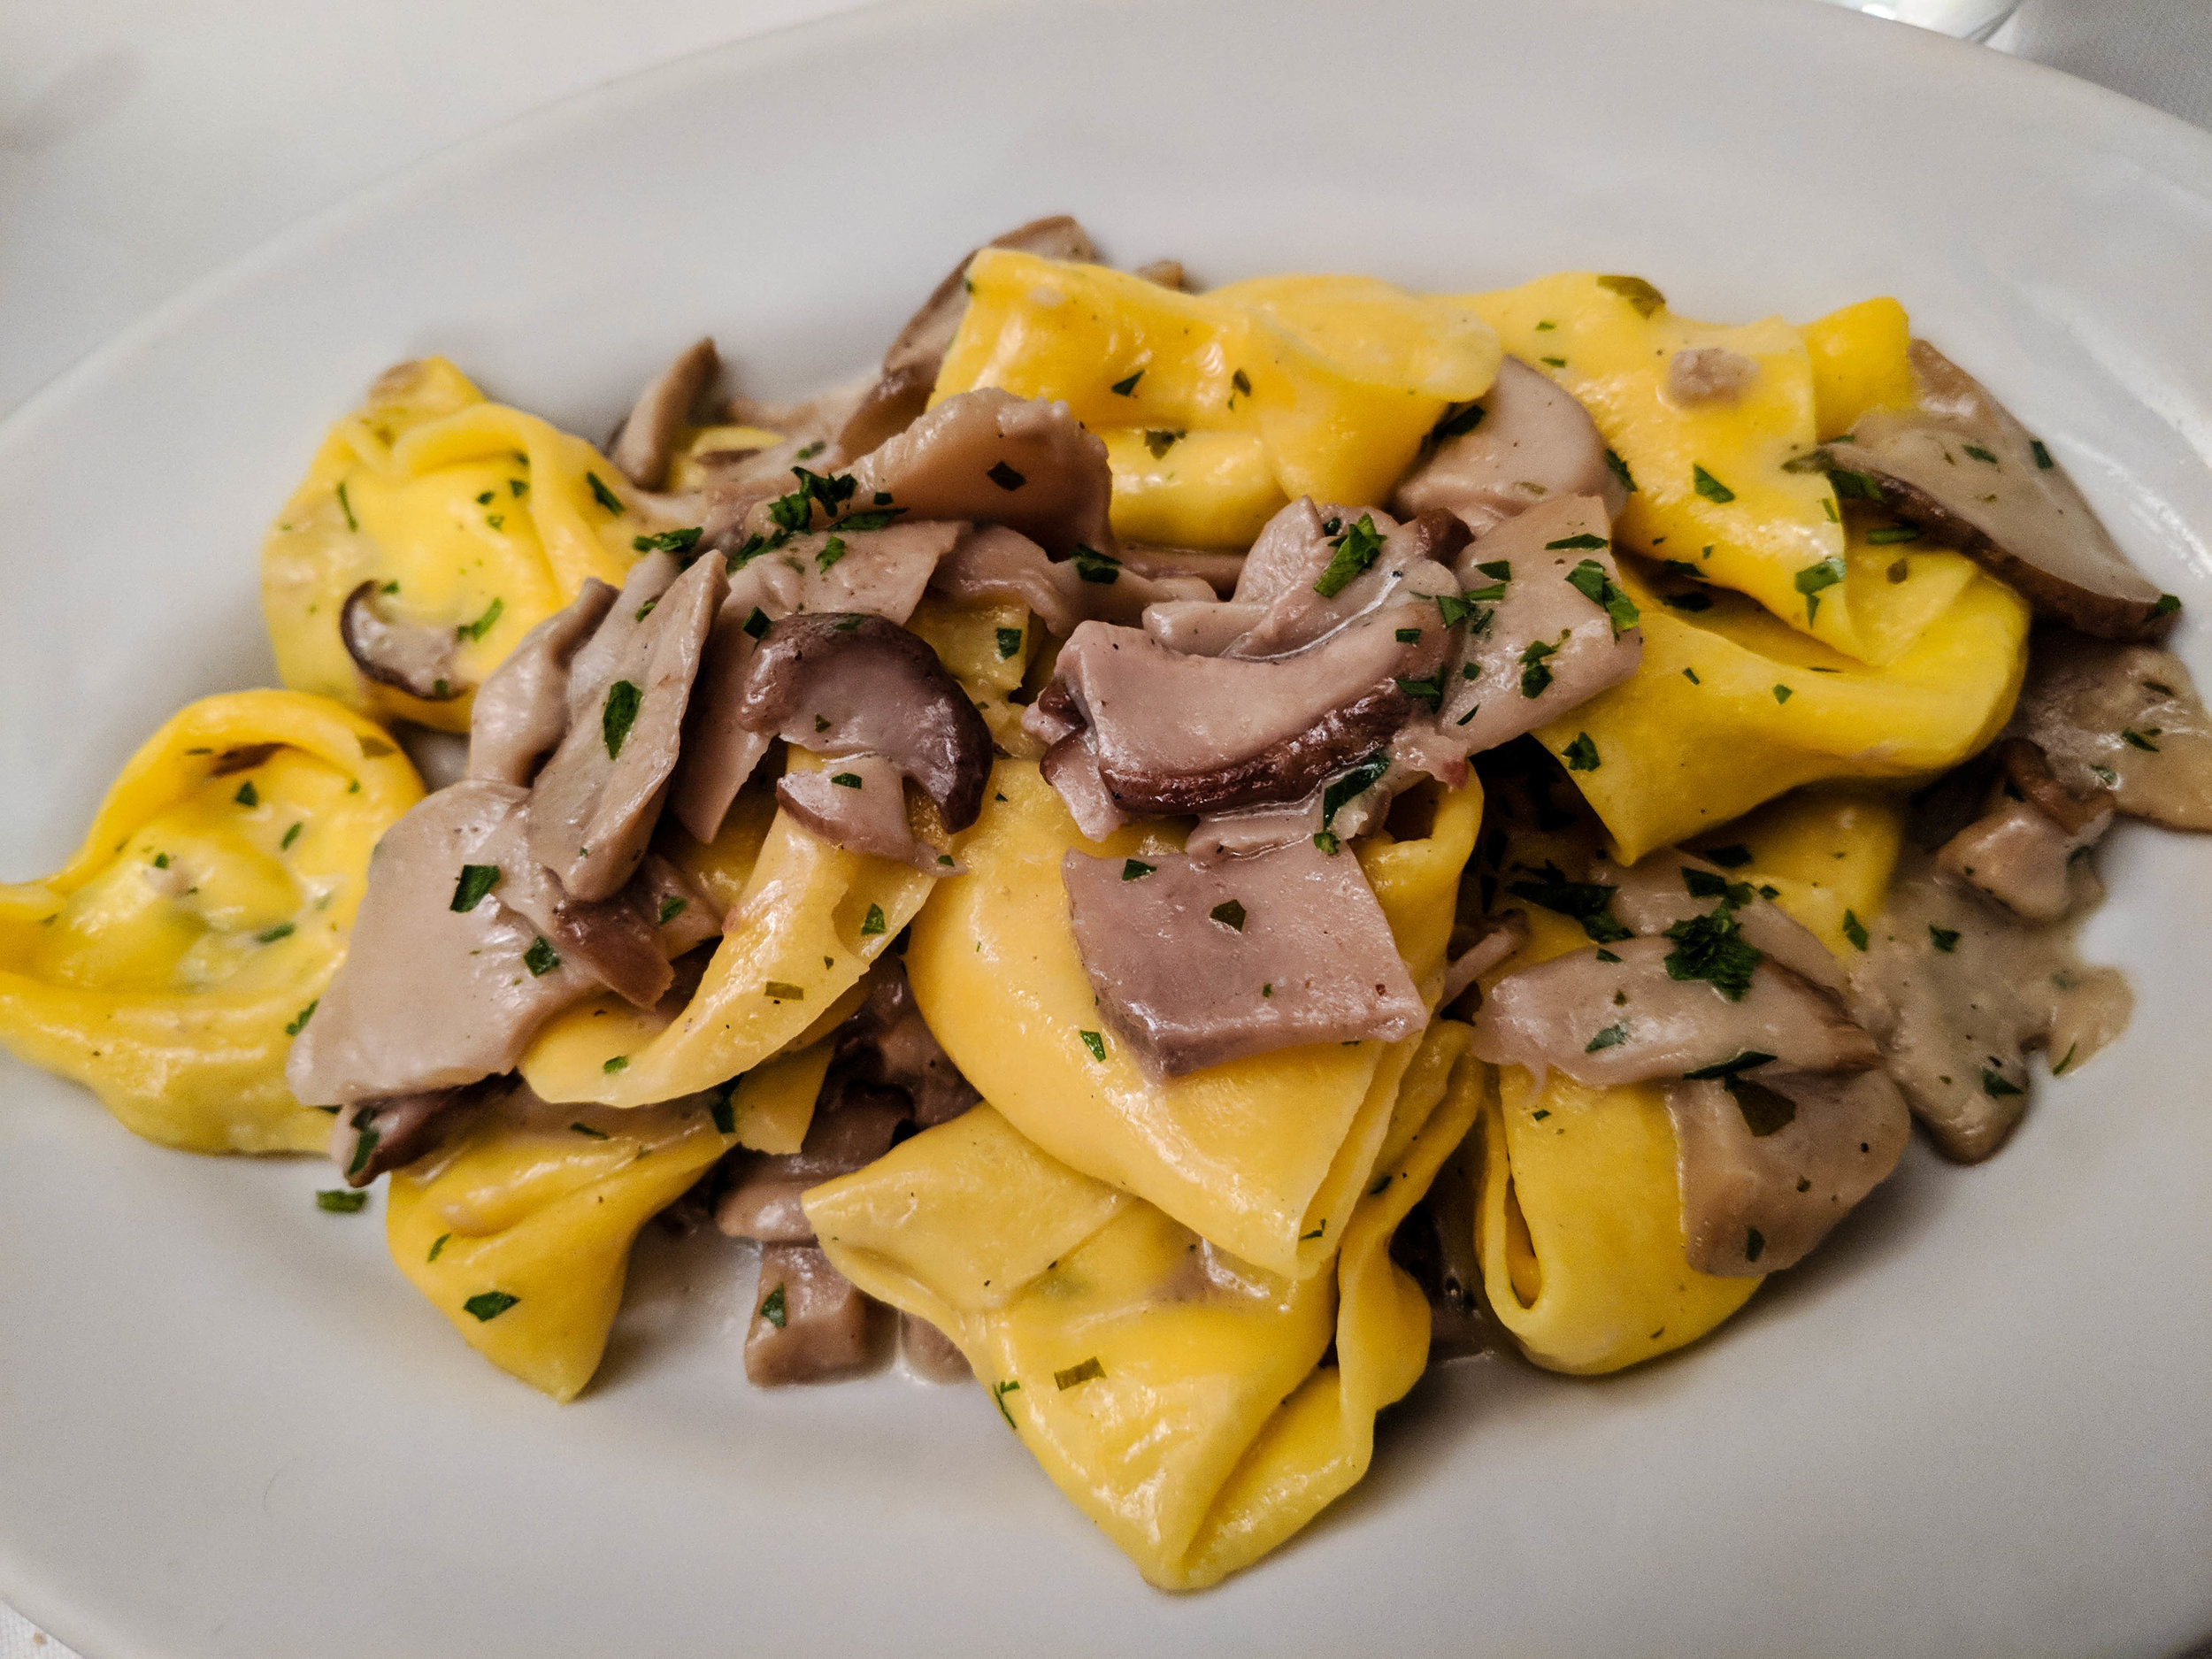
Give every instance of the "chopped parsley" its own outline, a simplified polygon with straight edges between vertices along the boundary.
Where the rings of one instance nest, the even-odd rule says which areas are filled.
[[[1094,1061],[1102,1063],[1107,1056],[1102,1033],[1094,1030],[1079,1030],[1079,1035],[1084,1046],[1089,1052]]]
[[[858,774],[847,772],[833,774],[831,780],[833,786],[856,790],[864,788],[864,781]]]
[[[1148,429],[1143,435],[1147,449],[1156,459],[1162,458],[1174,444],[1187,434],[1182,430]]]
[[[1765,1242],[1763,1233],[1755,1226],[1747,1229],[1745,1253],[1747,1263],[1756,1263],[1763,1250]]]
[[[1564,579],[1586,599],[1607,611],[1614,639],[1617,640],[1624,629],[1635,626],[1640,619],[1640,610],[1597,561],[1585,558]]]
[[[1133,857],[1125,859],[1121,879],[1125,882],[1140,879],[1155,872],[1156,867]]]
[[[994,1385],[992,1394],[1010,1430],[1017,1426],[1005,1402],[1005,1395],[1010,1393],[1018,1391],[1021,1386],[1018,1380],[1007,1380]]]
[[[1629,1034],[1625,1022],[1617,1022],[1599,1031],[1586,1047],[1585,1053],[1595,1053],[1625,1042]]]
[[[611,513],[618,515],[625,511],[622,501],[595,472],[587,472],[587,477],[592,495],[600,506]]]
[[[1694,487],[1697,495],[1717,503],[1724,503],[1735,500],[1735,493],[1701,465],[1694,464]]]
[[[472,642],[480,641],[503,612],[503,598],[495,596],[482,614],[471,623],[457,626],[456,629],[457,638],[465,639]]]
[[[761,1317],[779,1330],[787,1328],[788,1316],[785,1285],[780,1283],[762,1302],[758,1310]]]
[[[1409,643],[1417,642],[1422,636],[1422,630],[1418,628],[1400,628],[1395,630],[1394,636],[1399,643]]]
[[[2022,1087],[2010,1082],[1993,1069],[1985,1067],[1980,1071],[1980,1082],[1984,1093],[1993,1099],[2021,1095],[2025,1092]]]
[[[772,979],[764,982],[764,994],[772,1000],[803,1001],[805,995],[803,987],[787,981]]]
[[[1617,452],[1609,447],[1605,457],[1608,468],[1624,490],[1631,494],[1637,493],[1638,488],[1628,465]]]
[[[2151,741],[2151,737],[2159,734],[2155,727],[2147,733],[2130,728],[2123,731],[2122,735],[2124,741],[2139,749],[2149,752],[2159,752],[2159,746]]]
[[[1340,840],[1330,831],[1325,830],[1315,834],[1312,839],[1314,845],[1326,856],[1334,856],[1340,849]]]
[[[258,792],[254,783],[250,780],[242,783],[233,797],[236,803],[250,810],[259,806]]]
[[[349,532],[358,532],[359,525],[350,503],[347,483],[342,480],[336,487],[336,497],[343,512]]]
[[[1022,649],[1024,641],[1024,630],[1019,627],[1000,627],[995,630],[995,641],[998,657],[1002,660],[1007,660],[1015,657]]]
[[[1525,649],[1519,658],[1522,667],[1520,680],[1521,694],[1525,698],[1532,699],[1540,695],[1552,682],[1552,672],[1542,660],[1556,653],[1557,645],[1532,640]]]
[[[818,571],[825,573],[843,557],[848,550],[847,543],[840,537],[831,534],[816,557]]]
[[[1117,558],[1079,543],[1071,557],[1080,581],[1097,585],[1112,585],[1117,582],[1121,568],[1121,562]]]
[[[603,1062],[602,1069],[603,1074],[613,1075],[626,1070],[628,1064],[627,1056],[614,1056]]]
[[[539,935],[523,955],[524,964],[533,977],[543,977],[559,967],[563,959],[544,936]]]
[[[1870,936],[1867,929],[1853,910],[1847,909],[1839,929],[1856,951],[1863,953],[1869,949]]]
[[[434,1264],[452,1235],[449,1233],[442,1234],[434,1242],[426,1258],[426,1263]]]
[[[480,1322],[488,1322],[517,1305],[521,1298],[508,1293],[494,1290],[478,1294],[464,1302],[464,1310]]]
[[[1054,1375],[1057,1389],[1064,1391],[1089,1380],[1102,1379],[1106,1375],[1100,1358],[1094,1356],[1068,1369],[1055,1371]]]
[[[1210,918],[1235,931],[1242,932],[1247,918],[1247,911],[1239,901],[1231,898],[1210,910]]]
[[[1937,950],[1947,954],[1955,952],[1962,936],[1960,930],[1944,928],[1931,923],[1928,929],[1932,941]]]
[[[1323,597],[1334,597],[1358,575],[1371,566],[1382,546],[1383,537],[1375,528],[1371,515],[1363,512],[1356,522],[1336,537],[1331,561],[1313,587]]]
[[[1772,693],[1778,704],[1786,703],[1793,694],[1793,688],[1786,685],[1778,683],[1772,688]]]
[[[1541,868],[1530,872],[1536,879],[1507,884],[1508,894],[1580,922],[1587,937],[1601,945],[1632,938],[1632,933],[1609,914],[1609,903],[1616,888],[1607,884],[1570,881],[1555,864],[1548,861]]]
[[[2055,463],[2049,450],[2040,440],[2031,439],[2030,449],[2036,465],[2040,470],[2051,470]]]
[[[603,741],[611,760],[618,758],[639,711],[641,703],[641,689],[634,682],[622,679],[614,682],[609,687],[603,710],[602,725]]]
[[[1842,582],[1847,579],[1845,563],[1841,556],[1832,556],[1796,572],[1793,579],[1793,585],[1799,593],[1808,598],[1808,624],[1816,617],[1820,593],[1826,588]]]
[[[1727,881],[1726,878],[1685,864],[1679,869],[1689,896],[1700,899],[1718,899],[1736,906],[1750,903],[1755,895],[1748,883]]]
[[[298,838],[303,829],[303,822],[296,821],[288,829],[280,842],[280,850],[288,850]]]
[[[1964,452],[1972,458],[1988,465],[2000,465],[1997,456],[1986,449],[1977,445],[1966,444],[1962,446]]]
[[[1112,384],[1110,388],[1114,394],[1125,397],[1133,396],[1136,388],[1145,371],[1141,369],[1124,379]]]
[[[1844,469],[1832,468],[1826,473],[1837,497],[1843,500],[1857,500],[1879,504],[1887,500],[1878,480],[1870,474]]]
[[[1563,357],[1553,356],[1540,357],[1540,361],[1548,366],[1563,369],[1567,366],[1567,360]]]
[[[1867,532],[1864,538],[1870,545],[1894,545],[1912,542],[1918,540],[1924,533],[1920,526],[1906,524],[1876,526]]]
[[[1411,700],[1425,703],[1432,711],[1440,710],[1443,691],[1441,672],[1425,678],[1394,677],[1394,682],[1401,692]]]
[[[696,546],[703,534],[701,527],[695,526],[651,534],[641,534],[633,539],[634,549],[640,552],[664,551],[678,554],[687,552]]]
[[[1647,318],[1666,303],[1663,294],[1646,280],[1632,275],[1600,275],[1595,279],[1598,286],[1622,296],[1641,317]]]
[[[261,943],[273,943],[292,935],[296,931],[296,924],[287,920],[257,932],[256,938]]]
[[[688,908],[688,899],[673,895],[664,897],[658,908],[657,916],[658,925],[664,926]]]
[[[1241,368],[1233,373],[1232,383],[1236,394],[1250,396],[1253,388],[1248,375]]]
[[[755,640],[760,639],[770,628],[771,621],[763,609],[756,605],[743,625],[744,631]]]
[[[871,902],[860,929],[861,937],[880,936],[887,931],[887,923],[886,916],[879,904]]]
[[[1443,626],[1447,627],[1456,626],[1468,620],[1477,613],[1479,607],[1465,597],[1458,595],[1433,595]]]
[[[2181,601],[2177,595],[2162,592],[2150,612],[2154,618],[2162,618],[2173,613],[2180,608]]]
[[[1681,920],[1665,930],[1665,937],[1675,941],[1678,948],[1663,960],[1669,977],[1678,981],[1701,980],[1711,984],[1730,1002],[1740,1001],[1749,989],[1753,972],[1763,959],[1763,953],[1741,937],[1740,928],[1727,904],[1711,914]]]
[[[286,1025],[284,1030],[287,1036],[297,1036],[309,1022],[319,1006],[319,1001],[318,997],[301,1009],[296,1016]]]
[[[1601,762],[1594,742],[1586,731],[1578,734],[1577,738],[1561,752],[1570,772],[1594,772],[1599,769]]]
[[[365,1206],[369,1194],[365,1191],[336,1189],[333,1190],[319,1190],[315,1194],[317,1208],[320,1210],[332,1213],[357,1213]]]
[[[1546,550],[1594,550],[1608,547],[1609,543],[1606,538],[1591,534],[1583,534],[1550,541],[1545,544]]]
[[[1323,818],[1325,830],[1332,825],[1337,811],[1379,780],[1387,771],[1390,764],[1386,753],[1379,750],[1325,787],[1323,795]],[[1324,851],[1333,851],[1333,848],[1325,848]]]

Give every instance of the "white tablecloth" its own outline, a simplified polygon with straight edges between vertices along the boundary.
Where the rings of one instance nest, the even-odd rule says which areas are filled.
[[[431,152],[542,104],[693,50],[851,7],[857,0],[391,0],[367,6],[334,0],[0,0],[0,415],[150,308],[248,251],[297,219]],[[1995,42],[2212,127],[2212,0],[2027,0]],[[67,1649],[0,1604],[0,1659],[76,1659]]]

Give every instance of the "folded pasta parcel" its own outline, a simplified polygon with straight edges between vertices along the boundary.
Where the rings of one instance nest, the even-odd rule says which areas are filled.
[[[334,702],[295,692],[264,690],[212,695],[181,710],[142,746],[112,784],[76,855],[44,881],[0,889],[0,1039],[27,1060],[87,1084],[128,1128],[161,1143],[203,1152],[273,1152],[318,1149],[329,1136],[330,1118],[301,1104],[284,1082],[291,1040],[310,1025],[346,946],[377,841],[422,795],[414,770],[381,731]]]
[[[1159,1586],[1203,1588],[1286,1541],[1364,1474],[1371,1452],[1374,1413],[1408,1391],[1426,1364],[1431,1317],[1423,1292],[1389,1257],[1390,1236],[1473,1121],[1486,1070],[1470,1057],[1465,1027],[1440,1021],[1421,1039],[1386,1102],[1384,1134],[1326,1271],[1293,1279],[1241,1262],[1151,1205],[1052,1159],[987,1105],[914,1137],[868,1168],[809,1193],[804,1208],[833,1264],[864,1290],[931,1323],[956,1341],[1010,1425],[1055,1482]]]
[[[474,690],[534,626],[562,608],[592,579],[618,585],[637,557],[639,540],[667,531],[619,472],[588,443],[521,411],[488,401],[449,361],[436,357],[399,365],[378,380],[363,407],[334,426],[265,540],[261,568],[265,619],[285,684],[332,697],[376,719],[406,718],[445,731],[466,731]]]

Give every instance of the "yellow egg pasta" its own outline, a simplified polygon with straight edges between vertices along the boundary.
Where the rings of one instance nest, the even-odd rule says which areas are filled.
[[[132,1131],[163,1144],[205,1153],[317,1150],[330,1136],[330,1118],[296,1102],[282,1077],[291,1037],[307,1020],[342,956],[377,838],[422,795],[413,767],[379,729],[326,698],[265,689],[207,697],[173,716],[125,764],[71,861],[43,881],[0,888],[0,1040],[27,1061],[84,1083]]]
[[[376,719],[405,718],[444,731],[465,732],[475,687],[532,627],[566,603],[589,577],[619,585],[635,557],[634,538],[664,527],[640,506],[620,473],[588,443],[518,410],[489,402],[449,362],[435,357],[398,365],[376,383],[365,407],[334,425],[263,545],[262,587],[265,618],[284,683],[334,698]],[[342,637],[342,613],[365,583],[365,602],[380,619],[423,641],[434,681],[420,694],[365,674]]]
[[[1164,1083],[1150,1081],[1119,1043],[1103,1032],[1070,926],[1060,861],[1071,848],[1116,858],[1174,848],[1179,840],[1164,822],[1121,830],[1098,844],[1085,841],[1033,763],[999,762],[980,820],[959,842],[968,874],[951,879],[915,922],[906,964],[919,1007],[954,1063],[1017,1128],[1059,1160],[1132,1191],[1225,1249],[1274,1273],[1310,1275],[1327,1261],[1379,1142],[1414,1042],[1301,1045],[1217,1065]],[[1470,854],[1481,807],[1479,786],[1444,795],[1418,836],[1372,836],[1358,853],[1414,981],[1434,1005],[1459,877]]]
[[[1045,1472],[1157,1586],[1190,1590],[1215,1583],[1281,1544],[1364,1475],[1371,1453],[1374,1414],[1410,1388],[1426,1363],[1431,1317],[1420,1288],[1388,1259],[1389,1237],[1473,1122],[1486,1071],[1468,1054],[1465,1027],[1440,1021],[1423,1039],[1392,1102],[1382,1141],[1326,1272],[1287,1279],[1237,1261],[1147,1203],[1051,1159],[987,1105],[914,1138],[868,1169],[810,1192],[805,1209],[834,1265],[866,1291],[926,1320],[950,1337]]]
[[[521,1092],[516,1099],[482,1108],[435,1154],[391,1176],[387,1221],[388,1245],[398,1267],[476,1350],[497,1366],[562,1402],[574,1399],[595,1372],[620,1302],[631,1249],[643,1224],[680,1196],[736,1141],[718,1127],[710,1102],[699,1097],[639,1112],[552,1113]]]

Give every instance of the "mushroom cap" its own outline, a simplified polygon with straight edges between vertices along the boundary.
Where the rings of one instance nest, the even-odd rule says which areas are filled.
[[[457,641],[451,629],[437,629],[388,618],[376,609],[378,584],[373,580],[362,581],[349,592],[341,610],[339,636],[349,657],[366,678],[428,703],[455,700],[472,689],[453,672]]]

